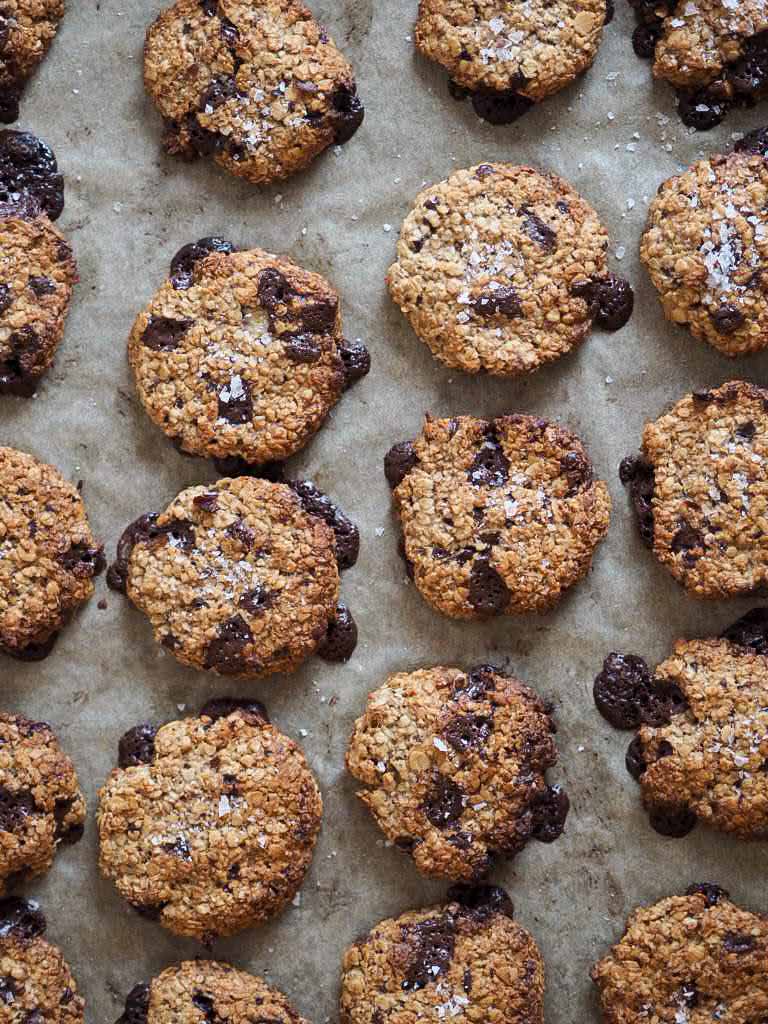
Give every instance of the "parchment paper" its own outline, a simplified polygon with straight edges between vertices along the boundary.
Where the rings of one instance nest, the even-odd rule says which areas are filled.
[[[216,943],[214,954],[270,978],[315,1024],[336,1017],[339,964],[344,946],[380,919],[440,898],[446,887],[422,880],[405,856],[385,845],[342,769],[346,740],[368,692],[394,671],[442,662],[466,666],[489,660],[508,666],[557,704],[561,763],[552,775],[567,786],[573,804],[566,835],[550,847],[534,843],[494,876],[510,889],[520,921],[534,933],[548,962],[547,1021],[556,1024],[599,1019],[587,968],[617,938],[632,907],[684,889],[691,881],[718,880],[738,900],[765,911],[766,847],[724,839],[701,827],[684,840],[666,840],[651,831],[623,762],[629,735],[613,732],[594,711],[590,684],[609,650],[630,650],[658,663],[677,637],[715,634],[750,607],[749,601],[701,605],[688,598],[638,542],[616,471],[621,457],[638,446],[642,424],[686,391],[740,376],[765,383],[768,355],[731,363],[665,321],[636,253],[647,204],[659,183],[708,149],[726,148],[733,132],[760,124],[761,110],[732,117],[708,135],[689,134],[676,118],[669,89],[651,85],[649,69],[630,52],[631,12],[622,0],[594,67],[584,79],[509,128],[492,128],[447,95],[443,71],[416,56],[411,38],[417,0],[315,0],[315,11],[355,64],[367,114],[361,131],[343,150],[322,156],[308,173],[260,192],[202,161],[192,167],[159,155],[160,121],[142,90],[141,55],[145,27],[161,8],[160,0],[71,0],[58,39],[24,99],[21,124],[51,141],[67,179],[67,205],[59,224],[73,241],[81,277],[57,363],[35,400],[0,399],[0,440],[56,464],[72,480],[82,479],[91,523],[111,554],[123,525],[144,511],[161,508],[184,486],[216,478],[210,463],[181,457],[141,412],[127,367],[124,344],[133,318],[163,279],[171,256],[184,243],[212,233],[282,253],[328,276],[342,293],[346,333],[364,338],[374,358],[371,376],[347,394],[291,472],[315,478],[362,526],[359,564],[344,575],[343,592],[359,623],[361,641],[352,662],[339,668],[314,660],[293,675],[242,686],[184,669],[155,645],[146,620],[99,580],[97,595],[65,633],[48,661],[25,665],[1,658],[2,708],[51,721],[77,764],[91,812],[84,841],[60,853],[48,877],[28,889],[44,904],[52,941],[61,944],[87,1000],[87,1021],[112,1024],[129,989],[175,960],[203,951],[132,913],[97,871],[94,814],[97,789],[114,763],[118,737],[137,721],[165,721],[215,695],[253,693],[265,701],[277,725],[300,740],[321,781],[326,808],[323,832],[300,902],[271,925]],[[595,333],[578,353],[518,382],[469,377],[440,368],[388,299],[383,281],[402,219],[419,188],[463,166],[500,158],[559,171],[594,203],[611,232],[614,268],[633,279],[637,297],[635,319],[617,335]],[[563,420],[582,436],[615,498],[612,525],[589,578],[552,615],[476,624],[453,623],[432,612],[405,578],[381,462],[389,445],[417,433],[426,409],[436,414],[530,412]]]

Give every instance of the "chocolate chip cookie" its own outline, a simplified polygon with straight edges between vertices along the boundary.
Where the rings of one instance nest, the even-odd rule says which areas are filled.
[[[599,710],[615,727],[638,729],[627,754],[627,768],[641,785],[643,803],[649,813],[652,826],[663,835],[679,837],[687,834],[700,821],[742,839],[768,839],[768,609],[758,608],[741,619],[717,639],[678,641],[671,655],[652,674],[644,660],[636,655],[610,654],[595,681],[595,699]]]
[[[220,238],[205,238],[182,248],[172,261],[170,277],[135,321],[127,347],[140,398],[151,419],[185,452],[218,459],[236,457],[255,464],[284,459],[301,449],[318,429],[347,386],[369,371],[369,357],[363,345],[346,342],[342,335],[338,294],[322,276],[304,270],[289,260],[257,249],[235,253],[231,244]]]
[[[383,1024],[415,1020],[448,1020],[455,1018],[499,1024],[543,1024],[544,964],[532,936],[512,920],[513,906],[505,890],[487,886],[457,886],[449,890],[447,903],[384,920],[347,950],[343,960],[340,1008],[340,1024]]]
[[[82,836],[85,817],[85,803],[72,762],[62,750],[50,726],[15,715],[0,714],[0,894],[4,894],[17,883],[42,874],[51,867],[58,844],[75,842]]]
[[[448,366],[468,372],[513,376],[526,373],[567,353],[586,339],[594,322],[612,331],[623,327],[632,313],[633,293],[628,283],[607,271],[608,236],[596,213],[564,179],[524,167],[500,163],[479,165],[459,172],[420,193],[402,226],[395,263],[388,269],[387,280],[391,296],[436,358]]]
[[[385,470],[403,530],[403,551],[407,567],[423,597],[437,610],[453,618],[474,619],[496,615],[546,611],[557,604],[567,590],[587,575],[595,549],[607,532],[611,503],[605,483],[594,478],[591,462],[579,438],[547,420],[525,415],[512,415],[486,420],[465,416],[448,419],[427,418],[420,438],[395,445],[385,457]]]
[[[685,125],[699,130],[707,130],[719,124],[732,107],[750,107],[768,95],[768,10],[762,0],[629,0],[637,16],[637,26],[633,35],[633,45],[638,57],[653,60],[653,76],[671,84],[677,90],[679,114]]]
[[[592,65],[597,53],[608,12],[607,0],[531,0],[524,4],[511,4],[496,0],[481,0],[469,6],[459,0],[420,0],[414,40],[421,53],[448,69],[454,94],[457,88],[467,91],[479,116],[494,124],[510,123],[539,101],[567,86]]]
[[[752,593],[768,583],[768,546],[764,534],[764,518],[768,494],[768,473],[764,462],[768,453],[768,390],[738,380],[713,389],[697,391],[684,397],[668,412],[644,427],[641,454],[624,459],[620,468],[621,481],[628,486],[642,538],[663,565],[694,597],[716,599]]]
[[[39,660],[50,652],[60,631],[71,616],[94,592],[93,578],[104,569],[103,549],[93,538],[79,491],[65,480],[55,468],[15,449],[0,447],[0,650],[22,660]]]
[[[340,570],[355,564],[360,540],[357,527],[310,482],[274,483],[255,477],[240,477],[185,489],[162,513],[144,514],[127,527],[118,543],[117,558],[108,572],[108,585],[125,594],[150,619],[157,641],[184,664],[224,675],[255,678],[292,670],[314,652],[334,661],[345,661],[354,650],[357,634],[350,612],[338,602]]]
[[[168,153],[185,157],[209,156],[231,173],[258,184],[271,182],[303,169],[329,145],[346,143],[362,124],[364,109],[358,96],[352,68],[301,0],[265,0],[255,5],[249,0],[178,0],[155,20],[148,30],[144,53],[144,84],[165,121],[163,144]]]
[[[388,839],[411,855],[418,869],[427,876],[469,881],[483,877],[497,856],[514,857],[531,837],[550,843],[561,835],[570,803],[560,786],[547,786],[545,772],[558,761],[550,709],[532,690],[492,666],[484,665],[465,673],[459,669],[440,667],[396,674],[369,696],[366,713],[357,720],[346,755],[347,770],[368,787],[357,792]]]
[[[735,357],[764,349],[768,344],[768,169],[766,160],[747,145],[739,151],[698,161],[684,172],[664,182],[650,205],[647,225],[641,241],[640,255],[659,294],[667,319],[685,327],[727,356]]]
[[[57,31],[59,23],[64,14],[64,0],[4,0],[0,17],[0,122],[7,123],[15,121],[19,115],[19,101],[27,80],[45,55]]]
[[[224,1021],[237,1024],[307,1024],[290,1005],[283,995],[258,977],[236,969],[228,964],[210,960],[183,961],[168,968],[149,982],[136,985],[127,996],[124,1012],[115,1024],[177,1024],[181,1022],[208,1022]]]
[[[9,898],[0,901],[0,1002],[3,1020],[13,1024],[31,1024],[44,1021],[53,1024],[82,1024],[84,1017],[84,1001],[77,991],[77,985],[60,951],[42,938],[46,928],[46,919],[36,902]]]
[[[698,1024],[720,1021],[724,1024],[744,1024],[762,1021],[768,1013],[768,976],[764,970],[768,949],[768,922],[764,916],[742,909],[730,901],[727,892],[710,882],[689,886],[685,896],[671,896],[651,906],[638,908],[630,915],[624,936],[603,959],[593,966],[591,974],[597,988],[605,1024],[644,1024],[650,1020]]]
[[[134,908],[174,932],[209,943],[218,936],[229,935],[273,917],[296,895],[310,864],[321,821],[322,802],[317,783],[299,747],[269,723],[265,709],[255,701],[224,699],[208,702],[197,717],[171,722],[157,729],[145,723],[128,731],[119,742],[119,767],[113,770],[99,794],[98,823],[100,844],[99,863],[102,872]]]

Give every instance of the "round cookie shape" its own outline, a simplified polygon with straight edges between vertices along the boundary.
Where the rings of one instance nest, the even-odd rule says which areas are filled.
[[[216,936],[230,935],[275,916],[294,898],[309,867],[322,816],[322,802],[317,783],[299,747],[269,723],[264,708],[254,701],[218,700],[203,706],[198,717],[168,723],[157,729],[145,724],[128,731],[119,743],[120,766],[113,770],[99,793],[97,820],[100,840],[99,863],[103,875],[113,881],[121,895],[139,911],[178,935],[189,935],[209,944]]]
[[[394,446],[385,458],[385,469],[403,532],[403,553],[418,590],[433,608],[452,618],[475,619],[496,615],[542,612],[556,606],[567,590],[587,575],[595,549],[607,532],[611,503],[605,483],[594,479],[592,465],[582,444],[576,436],[549,421],[526,415],[512,415],[486,420],[465,416],[448,419],[427,418],[420,438]]]
[[[13,204],[0,204],[0,392],[30,397],[35,391],[39,380],[52,363],[63,334],[73,286],[78,280],[76,266],[69,244],[36,203],[23,201]]]
[[[647,1021],[686,1021],[692,1024],[719,1021],[729,1024],[762,1020],[768,1011],[768,980],[764,967],[768,949],[768,922],[764,916],[746,910],[729,901],[728,893],[712,882],[691,885],[684,896],[670,896],[648,907],[639,907],[630,915],[623,938],[592,968],[591,975],[597,989],[605,1024],[642,1024]]]
[[[117,556],[108,573],[109,586],[124,593],[150,619],[156,640],[183,664],[224,675],[254,678],[290,671],[315,652],[334,660],[347,660],[355,646],[339,651],[339,631],[349,640],[354,624],[347,608],[338,604],[339,570],[355,563],[360,539],[355,525],[309,482],[273,483],[256,477],[240,477],[185,489],[164,512],[144,514],[127,527],[118,543]]]
[[[3,1019],[12,1022],[46,1021],[52,1024],[82,1024],[84,1017],[84,1000],[78,993],[76,983],[58,948],[48,943],[42,936],[46,928],[46,920],[36,902],[10,898],[0,901],[0,989],[2,993]]]
[[[427,876],[474,882],[486,874],[497,856],[514,857],[532,837],[549,843],[561,835],[570,802],[561,787],[547,785],[545,772],[558,761],[550,709],[532,690],[492,666],[483,665],[464,673],[461,669],[438,667],[397,674],[368,696],[367,711],[356,722],[346,755],[347,770],[367,787],[357,792],[390,842],[411,855],[417,868]]]
[[[297,1024],[308,1024],[291,1006],[283,994],[258,977],[237,969],[228,964],[211,960],[183,961],[168,968],[149,982],[136,985],[127,996],[124,1012],[115,1024],[196,1024],[200,1021],[227,1021],[231,1024]]]
[[[19,101],[27,80],[45,55],[57,31],[59,23],[64,14],[64,0],[5,0],[0,15],[0,122],[11,123],[19,117]]]
[[[764,349],[768,343],[768,166],[763,156],[744,150],[700,160],[683,173],[664,182],[650,205],[647,223],[639,251],[670,322],[684,326],[727,356],[741,356]]]
[[[503,376],[520,376],[556,359],[583,343],[594,322],[613,330],[623,327],[631,315],[634,296],[628,283],[607,272],[608,235],[593,208],[562,178],[526,167],[496,162],[458,171],[449,178],[421,192],[404,221],[397,246],[397,258],[386,273],[390,295],[436,358],[447,366],[472,373],[485,372]]]
[[[0,895],[4,894],[17,883],[42,874],[51,867],[58,844],[75,842],[82,836],[86,807],[74,766],[62,749],[49,725],[14,715],[0,713]]]
[[[537,102],[567,86],[591,66],[596,56],[607,17],[607,0],[561,0],[555,3],[537,0],[521,5],[508,4],[497,0],[481,0],[470,7],[458,0],[421,0],[414,36],[417,47],[426,56],[446,68],[454,85],[471,92],[477,114],[493,123],[509,123]]]
[[[0,651],[24,660],[38,660],[50,652],[60,631],[71,616],[94,592],[93,578],[105,567],[102,547],[94,540],[79,491],[65,480],[55,468],[13,448],[0,447],[0,644]]]
[[[641,455],[627,457],[620,466],[621,481],[628,486],[643,541],[662,564],[694,597],[713,599],[750,594],[768,582],[768,546],[763,535],[763,518],[768,497],[768,473],[764,464],[768,449],[768,390],[741,380],[684,396],[671,410],[644,427]]]
[[[717,639],[678,641],[671,655],[652,672],[641,657],[611,653],[595,681],[595,698],[599,711],[616,727],[638,729],[627,754],[627,768],[641,786],[643,802],[653,827],[663,835],[683,837],[700,821],[740,839],[767,839],[768,831],[768,610],[756,609]]]
[[[144,53],[144,85],[165,121],[163,144],[167,152],[189,158],[204,154],[233,174],[259,185],[281,179],[301,170],[330,145],[346,143],[361,125],[364,113],[351,66],[300,0],[176,0],[148,29]]]
[[[338,294],[320,275],[305,271],[289,260],[258,250],[235,252],[229,242],[217,238],[200,240],[179,250],[171,265],[171,275],[134,323],[127,348],[140,399],[150,417],[184,452],[217,459],[237,457],[255,465],[286,458],[302,448],[318,429],[347,386],[368,371],[369,361],[363,345],[347,343],[342,336]]]
[[[492,1020],[497,1024],[543,1024],[544,967],[542,957],[531,935],[512,920],[513,906],[505,890],[495,887],[458,885],[448,891],[448,903],[406,913],[395,919],[384,920],[347,950],[343,958],[340,1005],[340,1024],[386,1024],[390,1021],[450,1019],[461,1015],[465,1020]]]

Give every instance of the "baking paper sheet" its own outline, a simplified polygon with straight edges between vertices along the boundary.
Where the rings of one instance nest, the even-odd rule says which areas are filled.
[[[421,879],[403,854],[385,845],[342,769],[346,740],[368,693],[392,672],[440,662],[465,666],[490,660],[508,667],[556,703],[561,762],[552,777],[567,786],[573,805],[566,835],[550,847],[534,843],[493,877],[510,889],[519,921],[533,932],[546,958],[548,1024],[598,1021],[588,966],[618,937],[630,909],[704,880],[718,881],[747,906],[766,910],[766,845],[740,843],[700,827],[685,840],[666,840],[651,831],[623,762],[629,735],[613,732],[593,710],[591,682],[609,650],[640,652],[655,665],[677,637],[715,634],[750,607],[750,601],[704,604],[689,599],[638,542],[617,473],[619,459],[638,446],[642,424],[686,391],[740,376],[765,384],[768,355],[731,362],[666,322],[636,254],[648,199],[663,179],[709,150],[730,146],[732,133],[761,124],[761,110],[733,116],[710,134],[691,135],[676,118],[671,94],[630,51],[631,11],[621,0],[594,67],[582,80],[508,128],[492,128],[447,95],[445,73],[416,55],[411,38],[416,0],[315,0],[315,12],[355,64],[367,119],[353,141],[289,182],[258,190],[205,162],[187,166],[159,154],[160,121],[141,88],[141,54],[145,28],[161,7],[159,0],[71,0],[58,39],[25,96],[20,124],[51,141],[67,180],[67,205],[59,224],[73,242],[81,277],[57,363],[34,400],[0,399],[0,440],[53,463],[74,481],[82,479],[91,522],[112,556],[122,526],[144,511],[162,508],[182,487],[216,478],[209,463],[180,456],[138,407],[124,348],[133,318],[164,278],[170,258],[182,244],[212,233],[281,253],[330,278],[343,295],[345,332],[370,346],[372,374],[345,397],[292,469],[332,493],[361,526],[362,548],[358,565],[343,575],[343,594],[357,617],[361,640],[353,660],[342,668],[314,660],[292,676],[238,685],[183,668],[155,645],[146,620],[99,579],[97,595],[65,633],[48,661],[33,665],[0,659],[3,709],[51,721],[75,761],[90,804],[86,836],[79,845],[61,851],[49,876],[30,888],[49,916],[49,937],[63,948],[87,1001],[87,1021],[108,1024],[119,1016],[127,990],[174,961],[203,951],[131,912],[96,868],[95,792],[115,762],[118,737],[137,721],[164,721],[225,693],[258,695],[279,727],[301,741],[322,786],[326,809],[323,831],[299,904],[270,925],[216,943],[214,954],[263,975],[284,990],[304,1016],[317,1023],[336,1019],[339,966],[343,948],[380,919],[440,898],[446,886]],[[597,207],[612,236],[613,269],[632,278],[637,298],[635,317],[619,335],[595,333],[579,352],[521,381],[468,377],[438,366],[388,299],[383,280],[403,217],[419,188],[464,166],[493,159],[531,164],[563,174]],[[448,621],[429,609],[405,577],[381,461],[391,443],[416,434],[427,409],[437,415],[529,412],[562,420],[582,436],[614,499],[613,523],[588,579],[551,615],[472,624]]]

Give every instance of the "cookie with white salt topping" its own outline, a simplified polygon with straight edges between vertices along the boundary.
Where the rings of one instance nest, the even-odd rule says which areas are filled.
[[[652,672],[643,658],[611,652],[595,681],[594,696],[599,712],[618,729],[638,729],[626,756],[627,769],[641,786],[642,800],[654,829],[665,836],[684,837],[699,822],[742,839],[768,839],[768,609],[758,607],[728,628],[720,638],[677,642],[671,655]]]
[[[320,426],[345,389],[368,371],[370,362],[364,346],[343,339],[338,294],[326,280],[286,259],[257,249],[237,252],[222,238],[205,238],[183,247],[172,260],[170,276],[136,320],[127,347],[140,399],[149,416],[183,452],[216,459],[239,458],[252,465],[283,460],[303,447]]]
[[[230,172],[257,184],[272,182],[301,170],[330,145],[347,142],[362,123],[364,111],[356,90],[353,69],[301,0],[176,0],[148,29],[144,52],[144,84],[165,121],[163,144],[168,153],[189,158],[206,155]]]
[[[698,161],[681,174],[664,181],[650,206],[647,224],[641,241],[640,254],[661,299],[665,314],[671,322],[684,326],[727,356],[740,356],[764,349],[768,343],[768,164],[762,154],[757,133],[744,140],[739,151]]]
[[[443,364],[471,373],[486,372],[507,377],[528,373],[574,349],[585,340],[594,324],[615,331],[624,326],[633,312],[633,292],[628,282],[607,271],[608,236],[594,209],[562,178],[526,167],[497,163],[479,165],[459,172],[420,193],[402,225],[395,262],[388,269],[387,282],[391,296],[404,313],[416,334]]]

